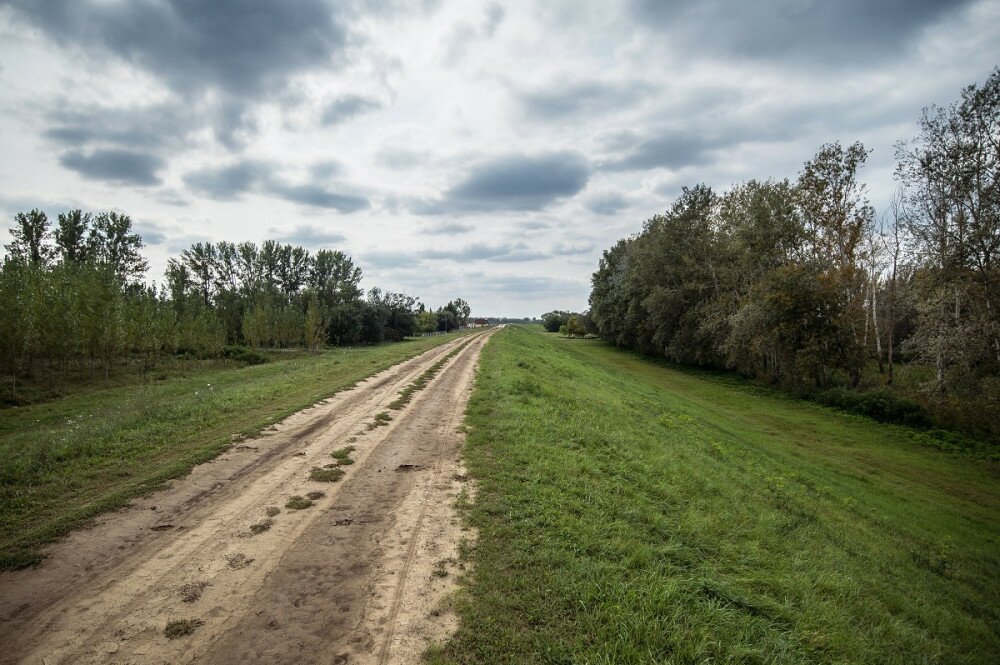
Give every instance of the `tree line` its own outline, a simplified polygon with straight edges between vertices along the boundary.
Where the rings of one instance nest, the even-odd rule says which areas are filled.
[[[646,220],[641,231],[606,250],[592,279],[589,315],[601,336],[621,346],[681,363],[735,370],[797,391],[852,390],[898,384],[901,360],[916,379],[911,393],[936,420],[997,434],[1000,407],[1000,81],[1000,67],[981,85],[964,88],[959,101],[945,108],[930,107],[922,113],[917,137],[897,143],[896,192],[888,208],[877,216],[859,174],[870,152],[861,144],[826,144],[803,167],[797,180],[749,180],[720,193],[703,184],[684,189],[667,211]],[[924,417],[906,405],[883,403],[877,408],[901,411],[917,420]]]
[[[0,274],[0,369],[8,378],[15,399],[18,377],[47,377],[50,383],[74,370],[94,377],[98,369],[105,377],[115,365],[135,365],[144,373],[164,357],[180,354],[201,358],[227,355],[260,361],[264,358],[243,349],[303,347],[316,349],[323,345],[377,344],[424,332],[456,330],[467,325],[472,308],[460,297],[433,311],[410,295],[372,288],[365,292],[361,287],[362,271],[345,252],[322,249],[316,252],[271,240],[260,243],[196,243],[168,262],[164,281],[158,286],[144,283],[148,262],[143,255],[144,245],[129,216],[114,211],[95,215],[77,209],[57,216],[55,225],[38,209],[15,215]]]

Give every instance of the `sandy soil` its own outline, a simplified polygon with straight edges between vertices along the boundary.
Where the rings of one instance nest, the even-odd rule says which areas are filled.
[[[0,573],[0,662],[45,663],[414,663],[431,642],[444,640],[455,627],[455,618],[448,610],[448,596],[454,588],[459,545],[464,536],[454,501],[467,484],[460,460],[460,424],[486,333],[449,343],[377,375],[278,424],[262,436],[234,444],[228,452],[127,509],[101,517],[93,528],[75,532],[49,549],[45,564],[34,570]],[[459,345],[464,348],[384,427],[367,428],[402,388]],[[357,448],[338,482],[310,481],[310,470],[335,462],[329,453],[349,444]],[[196,624],[192,633],[169,639],[164,632],[168,622],[187,619]],[[296,510],[284,507],[288,498],[323,491],[312,507]]]

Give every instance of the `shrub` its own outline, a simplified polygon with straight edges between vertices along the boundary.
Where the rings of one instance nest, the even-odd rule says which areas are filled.
[[[917,401],[896,395],[884,389],[861,392],[837,387],[814,393],[812,397],[818,403],[839,408],[852,413],[869,417],[880,422],[894,423],[917,427],[930,427],[932,423],[924,408]]]
[[[224,357],[247,365],[256,365],[266,363],[268,359],[265,355],[256,350],[243,346],[230,345],[225,347],[223,353]]]

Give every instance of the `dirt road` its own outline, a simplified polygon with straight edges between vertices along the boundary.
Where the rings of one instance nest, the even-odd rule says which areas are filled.
[[[471,535],[462,531],[453,504],[466,484],[460,461],[460,425],[485,333],[451,342],[388,370],[285,420],[258,438],[239,442],[223,455],[126,510],[105,516],[91,529],[76,532],[53,547],[41,568],[0,574],[0,661],[31,663],[415,663],[429,643],[446,638],[456,621],[445,605],[454,584],[460,540]],[[445,360],[435,377],[400,410],[386,409],[400,391],[437,362]],[[293,496],[307,498],[312,492],[314,505],[297,509],[285,506]],[[338,463],[331,452],[352,445],[349,464]],[[332,483],[310,478],[314,468],[319,476],[344,474]],[[392,419],[376,427],[376,415],[387,411]],[[164,633],[169,623],[173,632],[186,633],[171,638]]]

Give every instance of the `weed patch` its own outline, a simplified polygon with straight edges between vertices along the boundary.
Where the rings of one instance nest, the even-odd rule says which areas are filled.
[[[253,524],[249,528],[249,530],[252,535],[258,535],[267,531],[273,526],[273,520],[268,518],[257,523]]]
[[[246,568],[255,560],[247,557],[242,553],[235,553],[227,556],[227,565],[230,569],[239,570]]]
[[[310,480],[318,482],[335,482],[341,479],[345,474],[344,470],[335,466],[331,468],[313,467],[310,472]]]
[[[169,639],[173,639],[192,634],[196,628],[204,624],[203,620],[197,619],[182,619],[169,621],[164,630],[164,635]]]
[[[331,456],[336,460],[338,465],[349,465],[355,463],[350,457],[351,453],[355,451],[355,446],[349,445],[331,452]]]
[[[299,510],[306,509],[314,505],[312,500],[301,496],[297,495],[290,497],[285,505],[286,508],[292,510]]]
[[[179,593],[182,602],[189,603],[194,602],[200,598],[204,590],[210,583],[202,581],[200,582],[187,583],[180,588]]]
[[[370,431],[382,426],[387,426],[392,419],[391,415],[386,411],[382,411],[375,415],[372,422],[367,424],[366,429]]]

